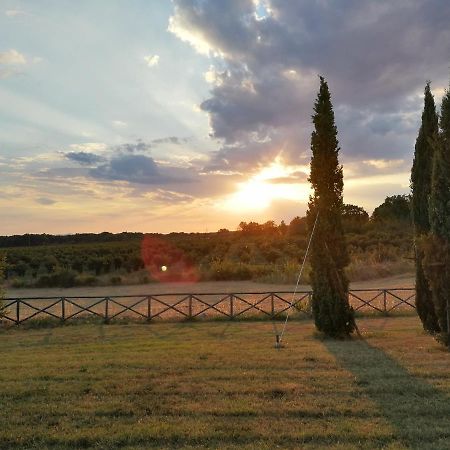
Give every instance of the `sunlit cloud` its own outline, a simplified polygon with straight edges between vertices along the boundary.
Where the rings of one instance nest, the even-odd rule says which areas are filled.
[[[6,10],[5,13],[6,16],[12,18],[23,15],[27,14],[25,12],[25,11],[17,9],[8,9],[10,10]]]
[[[0,52],[0,64],[11,65],[22,65],[26,64],[27,61],[25,56],[21,53],[14,49],[10,49],[10,50],[4,52]]]
[[[75,151],[86,152],[101,152],[105,151],[108,147],[106,143],[96,142],[88,142],[86,143],[76,144],[72,144],[71,143],[70,148]]]
[[[151,67],[157,66],[159,63],[160,58],[159,55],[147,55],[149,56],[145,56],[144,59],[148,66]]]
[[[169,18],[168,31],[172,33],[176,36],[183,41],[188,43],[194,47],[200,54],[208,55],[212,49],[207,40],[203,37],[201,32],[197,32],[189,26],[186,22],[184,17],[178,9],[178,6],[175,6],[175,11],[174,15]]]
[[[113,120],[112,124],[116,127],[121,128],[127,127],[128,124],[125,122],[121,120]]]
[[[404,160],[402,159],[396,159],[392,160],[384,159],[381,159],[377,160],[367,160],[362,162],[365,163],[378,169],[395,168],[400,166],[404,164]]]

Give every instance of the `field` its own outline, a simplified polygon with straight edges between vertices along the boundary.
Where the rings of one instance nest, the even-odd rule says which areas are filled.
[[[46,329],[9,329],[0,331],[2,370],[0,374],[0,448],[247,448],[315,448],[356,449],[393,448],[450,449],[450,354],[422,331],[418,317],[365,318],[358,321],[364,340],[337,341],[323,340],[314,334],[314,325],[308,320],[290,322],[286,338],[286,349],[273,349],[274,339],[271,322],[218,322],[64,326]]]
[[[208,282],[184,283],[158,283],[124,286],[101,286],[62,288],[17,288],[11,287],[7,289],[7,297],[62,296],[91,296],[124,295],[157,294],[177,293],[228,292],[247,292],[286,291],[293,290],[296,284],[265,283],[250,281],[212,281]],[[367,281],[351,282],[351,288],[356,289],[414,287],[414,276],[410,273]],[[309,290],[310,286],[302,283],[299,287],[300,291]]]

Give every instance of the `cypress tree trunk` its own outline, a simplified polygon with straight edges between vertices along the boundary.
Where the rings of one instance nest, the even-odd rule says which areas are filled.
[[[415,146],[414,160],[411,175],[412,201],[412,210],[415,238],[416,268],[416,308],[425,330],[432,333],[439,332],[440,328],[435,311],[431,290],[425,274],[423,265],[424,253],[420,245],[421,241],[430,230],[429,209],[429,199],[431,191],[431,184],[433,157],[434,151],[433,142],[438,136],[438,119],[434,99],[430,87],[430,82],[426,83],[424,94],[424,107],[421,125]]]
[[[348,301],[348,280],[344,272],[345,267],[349,261],[341,220],[343,205],[343,171],[338,159],[339,148],[333,110],[328,86],[324,78],[320,76],[320,89],[314,107],[313,123],[315,128],[311,137],[311,147],[312,153],[310,179],[314,192],[309,203],[309,209],[307,214],[309,230],[312,231],[317,215],[319,215],[311,247],[311,277],[313,292],[312,307],[316,328],[330,337],[340,337],[347,336],[355,330],[354,312]]]
[[[448,344],[450,343],[448,326],[447,309],[450,299],[450,91],[447,91],[442,101],[439,139],[435,147],[433,162],[431,189],[429,208],[429,215],[431,232],[429,236],[424,242],[424,250],[425,254],[424,263],[425,272],[431,288],[433,301],[441,333],[442,340]]]

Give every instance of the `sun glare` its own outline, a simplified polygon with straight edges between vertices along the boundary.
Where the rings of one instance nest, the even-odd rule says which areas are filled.
[[[306,172],[308,168],[300,166],[288,166],[284,165],[278,156],[269,166],[263,168],[245,182],[238,183],[237,187],[237,191],[226,198],[221,205],[225,209],[239,212],[248,210],[257,211],[268,209],[274,200],[286,200],[299,201],[306,200],[309,195],[309,186],[305,183],[300,182],[295,182],[294,172]]]

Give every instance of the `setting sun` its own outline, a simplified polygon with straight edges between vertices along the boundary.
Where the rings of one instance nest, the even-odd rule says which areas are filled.
[[[308,173],[308,166],[290,166],[284,165],[279,155],[269,166],[263,168],[257,173],[249,178],[246,182],[238,183],[236,192],[226,197],[224,201],[220,203],[220,206],[227,210],[236,211],[252,210],[260,211],[266,209],[276,200],[304,201],[308,198],[310,189],[308,184],[296,179],[296,174],[304,174]]]

